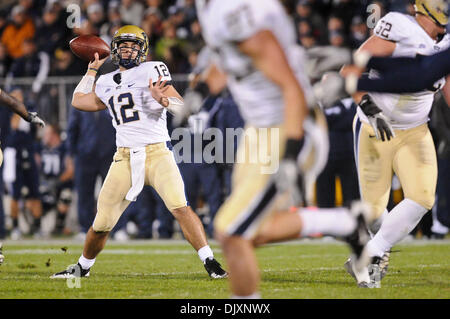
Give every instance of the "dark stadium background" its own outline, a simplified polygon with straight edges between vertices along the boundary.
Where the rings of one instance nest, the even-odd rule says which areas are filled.
[[[86,70],[87,63],[80,60],[71,53],[68,42],[75,37],[84,34],[96,34],[109,43],[114,32],[123,25],[136,24],[146,31],[150,41],[150,53],[148,59],[165,61],[172,75],[175,87],[184,94],[189,83],[189,75],[196,69],[199,51],[204,47],[200,25],[196,17],[195,0],[83,0],[75,1],[53,0],[2,0],[0,4],[0,87],[8,91],[21,87],[27,106],[35,109],[47,123],[60,126],[64,140],[69,120],[70,104],[73,90]],[[368,17],[374,12],[368,12],[368,6],[374,4],[378,5],[380,17],[390,10],[413,14],[415,10],[410,0],[377,1],[355,0],[304,0],[294,1],[286,0],[296,27],[298,42],[307,50],[309,57],[307,71],[313,84],[327,71],[338,70],[342,64],[350,61],[351,52],[364,42],[371,34],[372,30],[367,25]],[[8,220],[7,192],[5,194],[3,204],[5,213],[0,215],[0,238],[6,237],[11,226]],[[78,4],[81,14],[80,27],[68,28],[67,22],[73,12],[67,9],[70,4]],[[79,229],[73,206],[72,213],[67,220],[68,234],[76,234]],[[205,223],[209,222],[207,209],[201,192],[198,193],[199,209]],[[3,145],[8,133],[7,112],[2,114],[1,138]],[[431,214],[427,214],[427,219],[422,224],[420,234],[431,236]],[[155,211],[157,200],[149,200],[145,209]],[[33,142],[37,147],[41,142],[42,132],[37,131]],[[107,62],[100,73],[112,71],[115,66]],[[392,195],[392,202],[398,201],[401,196],[401,189]],[[337,194],[336,205],[342,204],[342,196]],[[150,214],[151,219],[158,220],[156,214]],[[146,238],[157,237],[155,231]],[[175,230],[169,237],[177,235],[176,225]]]

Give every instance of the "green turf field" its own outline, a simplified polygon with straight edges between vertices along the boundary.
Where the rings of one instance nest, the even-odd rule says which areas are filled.
[[[81,288],[69,288],[65,280],[48,279],[52,273],[63,270],[70,264],[76,263],[81,252],[82,243],[45,241],[39,242],[16,242],[8,241],[3,243],[4,247],[5,262],[0,267],[0,298],[156,298],[160,299],[209,298],[226,298],[230,296],[227,280],[214,280],[209,278],[196,254],[189,245],[181,241],[160,241],[132,242],[125,244],[109,242],[98,258],[89,278],[81,278]],[[396,246],[392,255],[388,275],[382,280],[382,289],[367,289],[357,288],[355,283],[343,268],[348,252],[347,246],[336,242],[326,243],[317,241],[292,242],[287,244],[271,245],[257,250],[262,276],[261,293],[263,298],[288,299],[333,298],[450,298],[450,241],[420,241]],[[218,246],[213,243],[212,247],[218,260],[224,265],[224,260]]]

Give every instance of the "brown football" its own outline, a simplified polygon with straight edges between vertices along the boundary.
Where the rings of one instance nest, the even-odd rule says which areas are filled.
[[[95,58],[94,53],[98,52],[100,60],[110,55],[110,48],[107,43],[97,36],[93,35],[81,35],[71,40],[69,44],[72,51],[75,55],[84,60],[89,61],[93,61]]]

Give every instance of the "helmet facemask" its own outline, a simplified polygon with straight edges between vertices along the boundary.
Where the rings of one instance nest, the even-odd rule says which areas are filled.
[[[125,36],[121,36],[113,39],[111,45],[111,52],[112,62],[117,65],[119,65],[127,69],[140,65],[141,62],[145,61],[146,57],[147,49],[146,42],[139,39],[129,38]],[[135,43],[139,45],[139,50],[127,46],[125,47],[119,48],[120,44],[124,42],[131,42]],[[132,49],[129,58],[122,58],[123,53],[120,52],[122,48]],[[137,52],[136,56],[133,59],[133,55],[136,50]]]

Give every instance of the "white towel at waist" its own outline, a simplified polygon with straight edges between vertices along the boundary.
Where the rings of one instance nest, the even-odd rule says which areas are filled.
[[[145,177],[146,147],[135,147],[130,149],[130,159],[131,173],[132,185],[125,198],[130,201],[136,201],[137,196],[138,196],[144,187]]]

